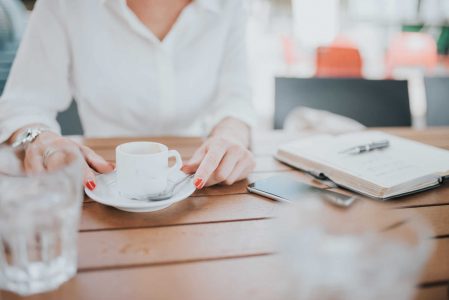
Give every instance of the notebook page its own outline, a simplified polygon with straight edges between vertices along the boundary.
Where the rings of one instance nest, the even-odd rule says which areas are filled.
[[[323,137],[315,140],[313,145],[308,141],[304,141],[304,144],[295,144],[295,151],[302,156],[343,171],[349,174],[369,181],[384,188],[389,188],[424,177],[430,174],[437,173],[441,168],[441,164],[449,166],[449,152],[437,149],[379,132],[361,132],[334,137]],[[388,139],[391,142],[388,148],[360,154],[345,154],[341,152],[351,147],[384,139]],[[436,158],[435,153],[439,153]]]

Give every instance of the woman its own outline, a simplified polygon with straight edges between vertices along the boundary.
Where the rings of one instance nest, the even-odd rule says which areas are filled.
[[[25,152],[24,167],[29,172],[39,172],[52,167],[62,154],[61,147],[77,147],[86,159],[85,185],[90,189],[95,189],[94,171],[103,173],[113,171],[113,166],[87,147],[78,145],[59,135],[59,128],[55,118],[57,113],[67,108],[72,98],[76,99],[86,136],[109,136],[192,135],[207,134],[208,138],[183,168],[184,172],[195,173],[195,185],[199,188],[219,183],[231,184],[246,177],[254,167],[254,160],[248,148],[250,140],[250,126],[253,120],[246,70],[244,15],[241,0],[38,0],[0,102],[0,141],[22,146]]]

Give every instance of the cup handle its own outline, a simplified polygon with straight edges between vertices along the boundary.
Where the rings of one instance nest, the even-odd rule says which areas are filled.
[[[168,158],[173,157],[176,159],[176,164],[169,168],[169,174],[173,173],[173,172],[181,169],[183,165],[181,156],[180,155],[178,151],[174,150],[169,150],[168,153]]]

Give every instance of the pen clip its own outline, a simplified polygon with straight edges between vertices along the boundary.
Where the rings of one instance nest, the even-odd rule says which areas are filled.
[[[305,172],[312,176],[316,179],[321,180],[326,180],[330,179],[323,173],[318,171],[309,170],[311,171],[307,171]]]
[[[335,183],[328,177],[323,173],[322,172],[310,170],[311,171],[306,171],[304,172],[310,175],[316,180],[322,184],[323,184],[329,187],[330,188],[336,188],[339,186]]]

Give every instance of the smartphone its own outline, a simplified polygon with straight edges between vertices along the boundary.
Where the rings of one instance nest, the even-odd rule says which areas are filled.
[[[329,190],[324,189],[320,189],[298,181],[288,175],[278,175],[265,179],[259,180],[249,185],[248,186],[248,191],[257,194],[261,195],[274,200],[292,203],[309,199],[320,199],[341,207],[348,207],[356,200],[357,196],[345,196]]]

